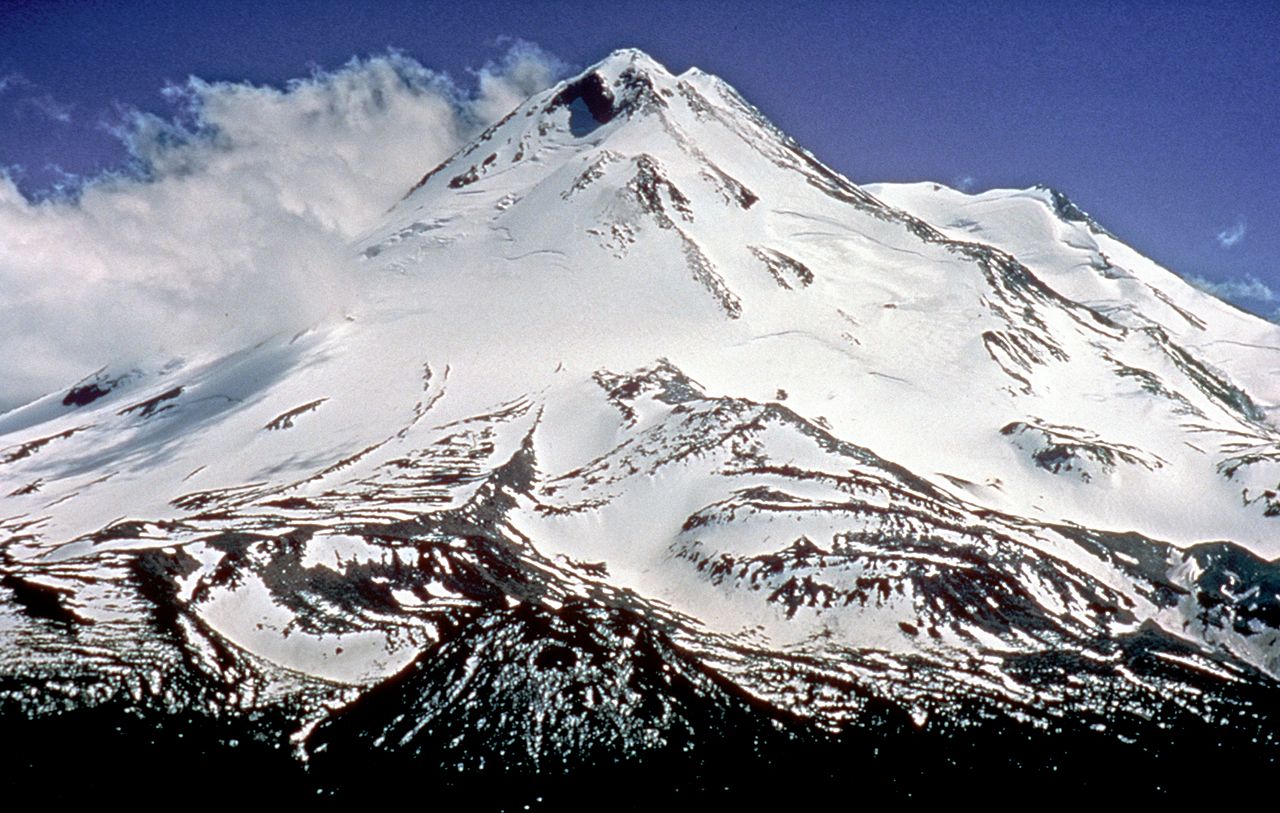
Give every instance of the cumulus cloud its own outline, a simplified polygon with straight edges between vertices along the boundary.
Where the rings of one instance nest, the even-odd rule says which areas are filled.
[[[1239,243],[1245,236],[1247,229],[1244,219],[1240,217],[1235,224],[1218,232],[1215,237],[1219,245],[1224,248],[1229,248]]]
[[[65,385],[104,365],[125,369],[203,351],[228,351],[273,334],[291,332],[341,312],[352,288],[348,243],[397,200],[424,173],[528,95],[548,85],[563,66],[531,45],[516,43],[505,58],[478,71],[476,90],[465,93],[450,79],[397,52],[352,62],[337,71],[317,72],[282,89],[194,79],[166,91],[180,111],[172,120],[133,112],[115,130],[133,155],[132,170],[94,178],[70,195],[34,202],[25,199],[10,176],[0,171],[0,296],[5,318],[0,321],[0,412]]]
[[[1188,280],[1197,287],[1222,299],[1237,303],[1273,303],[1280,299],[1275,290],[1264,282],[1251,275],[1240,279],[1228,280],[1220,282],[1214,282],[1198,277],[1193,277]]]

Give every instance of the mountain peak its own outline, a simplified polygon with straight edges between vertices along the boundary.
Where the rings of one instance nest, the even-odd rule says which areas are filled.
[[[622,49],[526,101],[448,159],[424,175],[408,194],[414,193],[440,174],[451,189],[461,189],[494,172],[519,164],[527,165],[532,156],[567,155],[563,148],[573,145],[571,150],[599,146],[598,129],[611,122],[641,118],[655,111],[669,109],[671,100],[680,95],[683,82],[650,56],[636,49]],[[691,88],[683,87],[684,96],[697,96]],[[475,163],[470,159],[479,150],[482,159]]]
[[[651,73],[664,78],[671,78],[672,74],[660,63],[644,51],[633,48],[622,48],[614,51],[604,58],[587,69],[580,76],[594,72],[610,78],[615,78],[628,70]]]
[[[644,52],[636,49],[619,49],[576,76],[566,80],[557,87],[546,110],[550,112],[562,106],[568,106],[571,116],[570,126],[575,135],[582,135],[622,114],[630,115],[663,105],[659,95],[669,94],[676,80],[666,68]]]
[[[1030,191],[1043,197],[1054,212],[1060,219],[1066,222],[1081,223],[1095,233],[1113,236],[1108,232],[1087,212],[1082,209],[1062,191],[1044,184],[1036,184]]]

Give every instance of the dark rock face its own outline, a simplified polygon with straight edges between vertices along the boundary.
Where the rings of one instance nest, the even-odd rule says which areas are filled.
[[[1042,185],[1038,188],[1044,189],[1049,195],[1054,212],[1059,218],[1066,222],[1082,223],[1094,233],[1114,236],[1098,224],[1088,213],[1083,210],[1064,193],[1057,189]]]
[[[604,79],[598,73],[591,73],[581,79],[567,86],[554,97],[547,109],[552,110],[561,107],[568,107],[570,112],[570,128],[573,135],[580,137],[590,133],[602,124],[609,122],[615,115],[613,95],[608,88]]]
[[[110,393],[110,387],[104,388],[95,383],[82,386],[77,386],[68,391],[62,400],[64,406],[84,406]]]
[[[173,408],[174,405],[164,403],[179,397],[183,391],[181,387],[176,387],[150,399],[132,405],[122,410],[117,414],[124,415],[137,412],[140,418],[146,418],[163,411]]]
[[[113,374],[103,369],[80,381],[66,392],[61,401],[64,406],[77,407],[85,406],[98,400],[114,392],[121,386],[128,383],[137,373]]]

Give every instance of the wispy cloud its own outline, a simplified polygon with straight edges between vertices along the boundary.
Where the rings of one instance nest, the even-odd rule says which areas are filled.
[[[17,73],[9,73],[0,76],[0,94],[1,94],[13,88],[29,86],[30,82],[21,74]]]
[[[295,330],[342,311],[349,300],[349,244],[430,169],[522,99],[552,83],[560,64],[532,46],[516,45],[505,59],[480,71],[479,90],[470,93],[412,59],[396,53],[353,62],[338,71],[316,73],[283,89],[195,79],[169,92],[183,112],[173,121],[133,111],[118,128],[138,168],[136,175],[105,175],[39,203],[25,199],[9,174],[0,168],[0,283],[4,315],[0,322],[0,412],[62,386],[101,366],[152,365],[194,351],[227,351],[278,332]]]
[[[1235,224],[1222,230],[1217,233],[1215,238],[1220,246],[1224,248],[1229,248],[1239,243],[1246,236],[1247,226],[1243,217],[1237,220]]]
[[[1280,295],[1266,283],[1253,276],[1248,276],[1241,279],[1213,282],[1200,277],[1191,277],[1187,280],[1197,287],[1222,299],[1236,303],[1272,303],[1280,300]]]
[[[40,93],[41,87],[18,72],[11,72],[0,76],[0,95],[10,91],[17,92],[20,88],[24,91],[14,103],[12,109],[18,116],[34,114],[61,123],[70,123],[74,108],[73,104],[61,101],[48,92]]]
[[[25,98],[18,102],[15,108],[20,115],[30,111],[51,121],[66,124],[71,122],[74,104],[59,101],[49,93]]]
[[[958,177],[953,180],[954,187],[959,190],[968,193],[977,187],[977,180],[974,176],[966,174]]]

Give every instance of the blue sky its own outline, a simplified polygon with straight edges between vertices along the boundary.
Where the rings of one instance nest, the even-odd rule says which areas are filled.
[[[1216,285],[1251,309],[1271,316],[1280,304],[1280,3],[977,2],[751,3],[412,2],[396,0],[364,4],[280,0],[271,3],[23,2],[0,0],[0,160],[25,194],[37,197],[59,183],[123,165],[126,154],[117,132],[134,109],[171,117],[181,112],[162,88],[188,78],[276,85],[392,48],[452,77],[463,89],[476,85],[472,70],[501,57],[515,38],[534,43],[572,67],[585,66],[618,47],[641,47],[677,72],[695,64],[723,77],[819,157],[859,182],[933,180],[974,189],[1047,183],[1063,190],[1119,236],[1177,272]]]

